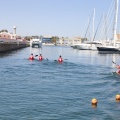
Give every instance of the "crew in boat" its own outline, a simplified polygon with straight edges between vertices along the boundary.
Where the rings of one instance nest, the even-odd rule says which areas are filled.
[[[42,54],[40,54],[39,59],[41,62],[43,59]]]
[[[58,62],[62,63],[63,61],[62,56],[61,58],[61,54],[58,59]]]
[[[29,60],[34,60],[34,58],[33,53],[32,53],[29,58]]]

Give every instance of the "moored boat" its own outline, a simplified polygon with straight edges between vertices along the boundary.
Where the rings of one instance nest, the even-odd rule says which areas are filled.
[[[100,54],[101,53],[120,53],[120,49],[118,47],[110,46],[100,46],[102,47],[97,47],[97,48]]]
[[[119,7],[118,3],[119,5],[119,0],[115,0],[116,2],[115,6],[115,10],[114,23],[113,36],[113,41],[112,45],[106,46],[108,45],[105,45],[100,47],[98,46],[97,48],[100,54],[101,53],[120,53],[120,45],[117,43],[116,42],[117,39],[116,36],[117,22],[118,14],[118,5]]]
[[[30,46],[34,48],[35,47],[41,48],[42,46],[42,40],[40,39],[31,39],[30,44]]]

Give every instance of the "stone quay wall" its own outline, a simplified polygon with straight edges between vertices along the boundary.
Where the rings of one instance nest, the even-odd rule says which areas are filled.
[[[13,43],[9,42],[11,43],[7,42],[5,43],[4,41],[4,43],[0,43],[0,52],[4,52],[18,49],[28,47],[30,45],[27,43],[21,42]]]

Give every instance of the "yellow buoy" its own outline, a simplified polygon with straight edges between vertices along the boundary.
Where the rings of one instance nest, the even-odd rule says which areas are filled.
[[[94,105],[97,105],[98,101],[96,98],[93,98],[91,102],[93,106]]]
[[[116,100],[120,100],[120,94],[117,94],[116,96]]]

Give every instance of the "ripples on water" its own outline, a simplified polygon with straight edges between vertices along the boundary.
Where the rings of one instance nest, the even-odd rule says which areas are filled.
[[[115,98],[116,94],[120,93],[120,77],[114,73],[113,67],[111,67],[111,62],[113,55],[100,55],[94,51],[90,52],[74,50],[72,48],[62,47],[45,47],[42,52],[44,56],[50,60],[45,60],[41,62],[37,60],[31,61],[27,60],[29,53],[29,48],[24,49],[12,52],[8,54],[4,54],[0,56],[0,108],[0,120],[12,120],[16,119],[33,120],[54,120],[52,119],[61,120],[67,120],[71,119],[78,120],[104,120],[102,119],[109,120],[118,120],[120,117],[119,113],[120,109],[120,103],[116,103]],[[58,53],[68,60],[65,60],[63,64],[58,64],[58,62],[54,61],[59,55],[55,54]],[[98,99],[98,104],[97,108],[93,109],[91,105],[91,101],[94,97]],[[117,61],[120,55],[116,55]],[[56,50],[56,53],[52,51]]]

